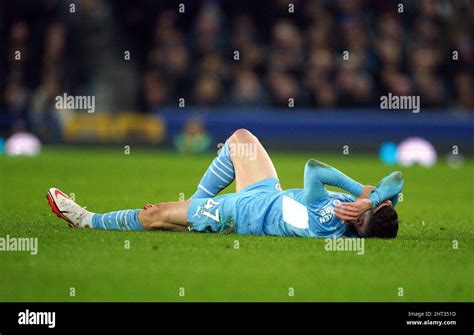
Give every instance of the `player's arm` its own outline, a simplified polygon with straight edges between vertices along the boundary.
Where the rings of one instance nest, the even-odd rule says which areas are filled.
[[[359,197],[364,189],[364,186],[338,170],[328,165],[314,159],[309,159],[305,166],[304,185],[304,189],[307,201],[311,202],[312,201],[318,200],[328,195],[327,191],[324,186],[328,185],[337,187]]]
[[[367,198],[371,201],[372,208],[377,207],[381,203],[387,200],[391,200],[393,208],[395,207],[398,201],[398,197],[403,187],[403,176],[400,171],[396,171],[383,178],[378,184],[375,189],[371,192]]]
[[[359,198],[367,198],[370,194],[375,188],[374,186],[368,185],[364,185],[361,194],[360,193]]]
[[[397,171],[392,173],[381,180],[376,187],[366,198],[362,197],[354,202],[342,202],[333,212],[340,218],[346,221],[356,220],[358,218],[366,211],[370,209],[378,206],[383,202],[387,200],[391,200],[393,208],[397,204],[399,195],[403,186],[403,177],[402,173]]]

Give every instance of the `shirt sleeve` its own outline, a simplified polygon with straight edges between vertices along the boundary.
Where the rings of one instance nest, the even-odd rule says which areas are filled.
[[[328,196],[328,192],[325,188],[325,185],[335,186],[356,196],[360,195],[363,189],[363,185],[357,182],[338,170],[328,165],[313,159],[310,159],[306,164],[304,178],[304,189],[306,200],[310,202],[316,201]]]
[[[374,208],[384,201],[388,200],[392,200],[392,205],[395,207],[398,201],[398,197],[403,187],[403,177],[402,172],[398,171],[390,174],[382,179],[368,197],[372,202],[372,207]]]

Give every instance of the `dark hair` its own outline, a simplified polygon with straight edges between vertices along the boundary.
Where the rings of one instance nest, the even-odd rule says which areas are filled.
[[[384,206],[372,215],[369,220],[365,232],[365,237],[388,238],[394,238],[397,236],[398,228],[398,214],[392,206]]]

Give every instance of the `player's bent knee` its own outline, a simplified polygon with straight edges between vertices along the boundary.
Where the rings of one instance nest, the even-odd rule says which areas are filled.
[[[243,128],[236,130],[230,138],[231,141],[234,142],[243,143],[247,143],[252,142],[257,140],[257,138],[249,131],[246,129]]]

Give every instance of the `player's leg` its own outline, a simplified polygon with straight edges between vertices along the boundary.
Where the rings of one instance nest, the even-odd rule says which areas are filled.
[[[55,214],[69,223],[70,227],[99,229],[106,230],[162,230],[187,231],[187,209],[190,202],[179,202],[158,204],[146,210],[134,209],[116,211],[102,214],[93,213],[80,206],[61,191],[55,188],[51,188],[48,192],[47,197],[48,202]]]
[[[248,130],[243,129],[239,129],[232,134],[226,141],[219,154],[213,161],[201,180],[195,193],[191,198],[206,198],[215,196],[232,182],[236,177],[236,186],[237,192],[243,188],[249,185],[267,178],[277,178],[276,171],[269,156],[257,138],[251,134]]]
[[[278,178],[276,170],[270,157],[261,143],[252,133],[245,129],[238,129],[228,140],[231,153],[231,157],[235,171],[236,187],[236,192],[237,192],[250,185],[268,178]]]
[[[148,209],[141,209],[117,211],[108,213],[100,214],[93,213],[92,220],[92,224],[91,228],[105,230],[156,230],[179,231],[188,231],[187,220],[186,222],[188,202],[172,202],[168,203],[160,203]]]
[[[182,202],[174,202],[160,203],[138,213],[138,220],[145,230],[157,230],[180,231],[188,232],[187,212],[190,201],[184,201]]]
[[[192,197],[193,199],[214,197],[216,195],[222,190],[232,183],[235,177],[233,164],[230,155],[229,144],[228,139],[219,152],[217,157],[213,160],[200,181],[195,192]]]

